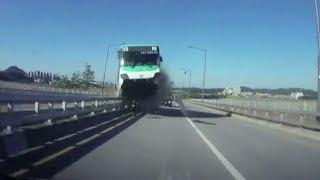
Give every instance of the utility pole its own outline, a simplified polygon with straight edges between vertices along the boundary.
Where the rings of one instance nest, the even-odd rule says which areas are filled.
[[[205,55],[204,60],[204,66],[203,75],[202,90],[202,104],[204,100],[204,91],[205,83],[206,69],[206,63],[207,49],[204,49],[204,57]]]
[[[190,92],[191,84],[191,76],[192,72],[189,68],[189,90]]]
[[[184,90],[185,86],[185,81],[186,69],[185,68],[181,68],[179,69],[183,70],[183,79],[182,90]]]
[[[192,46],[186,46],[189,48],[198,50],[204,52],[204,62],[203,73],[202,88],[202,103],[204,100],[204,92],[205,84],[206,68],[206,63],[207,49],[203,48],[196,47]]]
[[[105,61],[104,70],[103,77],[101,94],[103,95],[104,93],[105,84],[106,74],[107,65],[108,61],[110,48],[113,46],[119,45],[123,45],[126,43],[118,43],[116,44],[108,44],[107,48],[107,52]]]
[[[104,71],[102,85],[102,90],[101,94],[103,95],[104,94],[105,82],[105,77],[106,71],[108,60],[110,48],[110,44],[108,44],[107,51],[106,59],[105,62]]]
[[[189,96],[191,92],[191,91],[190,87],[191,89],[191,77],[192,73],[191,69],[182,68],[180,69],[184,70],[184,74],[189,73],[189,77],[188,86]]]
[[[320,40],[319,35],[320,35],[319,18],[319,13],[318,4],[317,0],[315,0],[315,5],[316,17],[317,33],[317,114],[316,119],[319,120],[320,120],[320,115],[319,117],[320,109]]]

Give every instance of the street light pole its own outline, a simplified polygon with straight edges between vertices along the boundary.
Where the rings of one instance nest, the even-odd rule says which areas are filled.
[[[192,72],[189,68],[189,90],[190,92],[191,84],[191,76]]]
[[[206,68],[206,63],[207,49],[203,48],[196,47],[192,46],[188,46],[186,47],[194,49],[204,52],[204,65],[203,74],[202,89],[202,103],[204,100],[204,92],[205,84]]]
[[[185,68],[181,68],[179,69],[183,70],[183,79],[182,90],[184,90],[185,86],[185,81],[186,69]]]
[[[122,42],[122,43],[115,44],[111,44],[109,43],[107,47],[107,53],[105,63],[103,76],[102,87],[102,95],[104,94],[105,82],[106,76],[106,72],[107,66],[109,55],[110,47],[116,45],[122,45],[126,44]]]
[[[104,93],[105,81],[105,77],[107,65],[109,55],[110,45],[111,44],[108,44],[107,53],[105,62],[104,71],[102,85],[102,96]]]
[[[191,76],[192,72],[191,69],[182,68],[180,69],[184,71],[184,74],[189,73],[189,79],[188,84],[189,94],[190,96],[191,89],[190,91],[191,85]]]
[[[205,55],[204,60],[204,65],[203,76],[202,91],[202,103],[204,100],[204,91],[205,83],[206,69],[206,61],[207,49],[204,49],[204,57]]]
[[[315,8],[316,14],[317,36],[317,115],[316,117],[319,121],[320,117],[318,115],[320,112],[320,40],[319,35],[320,35],[319,18],[319,13],[318,4],[317,0],[315,0]]]
[[[189,96],[190,98],[191,90],[191,76],[192,72],[191,69],[187,69],[189,70],[186,70],[186,72],[189,72],[189,83],[188,88],[189,92]]]

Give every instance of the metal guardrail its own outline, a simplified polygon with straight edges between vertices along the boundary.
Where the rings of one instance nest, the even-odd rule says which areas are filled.
[[[225,98],[221,99],[206,99],[203,101],[210,103],[219,104],[224,105],[241,107],[246,108],[251,108],[262,109],[272,111],[278,111],[295,112],[299,113],[303,112],[316,113],[316,100],[298,100],[282,99],[260,98],[261,99],[255,98]],[[199,99],[193,99],[191,100],[199,101]]]
[[[53,86],[41,84],[28,84],[16,82],[2,81],[0,79],[0,89],[10,89],[23,90],[42,91],[46,92],[65,93],[74,94],[93,95],[101,95],[101,91],[86,91],[78,89],[72,89],[58,88]]]
[[[261,119],[274,122],[302,128],[313,130],[320,131],[320,122],[317,118],[320,114],[315,112],[305,111],[293,111],[277,108],[272,109],[268,108],[265,108],[257,106],[253,106],[253,107],[249,105],[245,106],[238,104],[234,104],[220,103],[223,101],[216,101],[214,100],[209,102],[207,101],[201,102],[201,100],[197,100],[193,99],[188,101],[196,104],[229,112],[247,116]]]
[[[15,128],[23,126],[37,124],[45,122],[46,123],[51,124],[53,120],[67,118],[72,118],[76,119],[78,116],[87,115],[93,115],[98,112],[102,112],[113,111],[123,108],[127,108],[127,106],[124,106],[119,98],[96,98],[96,99],[73,101],[50,102],[46,101],[14,102],[0,103],[0,130],[4,129],[9,132],[10,132],[12,128]]]

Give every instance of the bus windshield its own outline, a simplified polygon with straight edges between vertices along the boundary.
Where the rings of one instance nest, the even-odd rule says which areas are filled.
[[[129,52],[124,52],[123,57],[124,61],[124,65],[128,66],[143,65],[158,65],[158,61],[159,57],[160,57],[158,53],[154,54],[150,53],[143,53],[146,51],[127,51]]]

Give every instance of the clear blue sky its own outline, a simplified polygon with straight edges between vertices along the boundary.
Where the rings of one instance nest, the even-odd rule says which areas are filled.
[[[316,31],[314,7],[313,0],[212,0],[202,1],[186,0],[145,0],[141,1],[119,0],[84,1],[80,0],[30,0],[26,1],[16,0],[0,0],[0,70],[4,69],[11,65],[17,65],[27,71],[38,70],[69,75],[73,72],[81,69],[86,61],[95,68],[97,80],[101,80],[106,51],[106,43],[125,42],[129,44],[152,43],[159,45],[165,61],[164,65],[177,87],[182,85],[183,74],[180,67],[190,67],[193,72],[192,86],[201,87],[203,60],[203,53],[186,48],[186,44],[208,48],[207,76],[206,87],[244,86],[273,88],[284,87],[296,87],[316,89],[316,44],[315,37]],[[107,77],[108,81],[114,81],[116,69],[116,46],[111,53]]]

